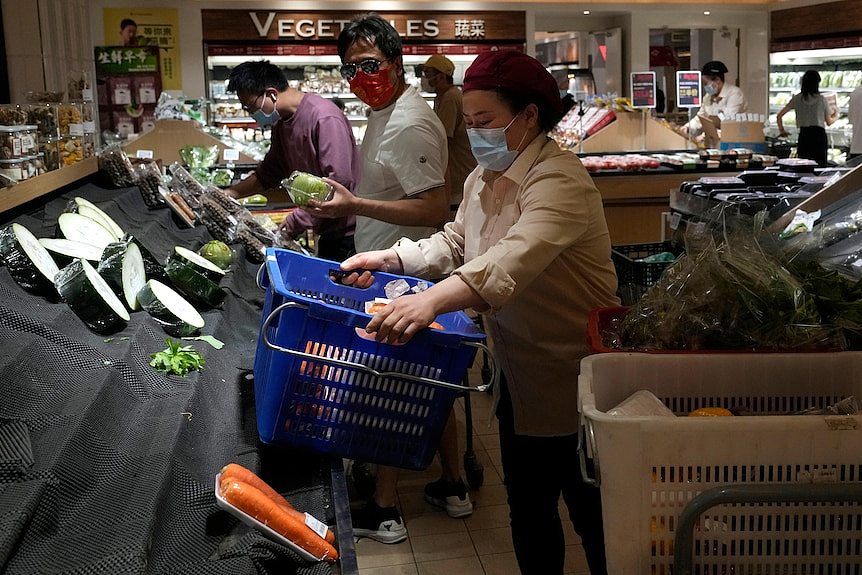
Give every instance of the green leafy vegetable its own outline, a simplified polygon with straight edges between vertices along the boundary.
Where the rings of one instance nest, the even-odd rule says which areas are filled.
[[[186,376],[190,371],[200,370],[204,367],[205,361],[201,354],[190,345],[181,347],[179,341],[175,341],[170,338],[165,338],[168,348],[164,350],[151,355],[150,365],[158,371],[168,374],[174,374],[182,376]]]

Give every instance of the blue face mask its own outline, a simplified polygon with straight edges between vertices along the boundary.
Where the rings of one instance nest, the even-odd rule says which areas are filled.
[[[269,127],[276,123],[280,118],[275,105],[277,98],[271,100],[273,103],[273,111],[268,114],[262,110],[263,102],[261,104],[261,108],[253,112],[252,116],[259,126],[263,128]],[[267,95],[264,95],[264,102],[267,98]]]
[[[717,92],[715,85],[711,83],[707,83],[704,87],[704,92],[709,95],[715,95]]]
[[[493,171],[505,171],[519,154],[518,150],[509,150],[506,139],[506,131],[520,114],[520,111],[504,128],[467,128],[468,137],[474,157],[479,165],[486,169]]]

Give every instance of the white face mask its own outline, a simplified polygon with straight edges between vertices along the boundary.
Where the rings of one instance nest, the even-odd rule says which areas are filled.
[[[520,114],[520,112],[503,128],[471,128],[467,129],[468,136],[473,154],[479,165],[486,169],[493,171],[504,171],[511,165],[520,152],[516,149],[509,151],[506,139],[506,131]],[[518,149],[526,136],[526,132],[518,145]]]
[[[255,120],[260,127],[265,128],[271,126],[277,122],[280,118],[276,108],[277,97],[269,99],[273,102],[273,111],[268,114],[263,111],[262,108],[267,98],[268,94],[264,94],[264,100],[261,104],[261,107],[252,114],[253,119]]]

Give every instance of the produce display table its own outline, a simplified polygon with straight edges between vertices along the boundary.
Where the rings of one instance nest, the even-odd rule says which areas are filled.
[[[240,247],[233,267],[220,284],[228,293],[222,308],[202,312],[206,324],[202,332],[226,343],[220,351],[201,341],[188,341],[205,357],[206,368],[185,378],[157,373],[148,364],[151,354],[166,348],[164,331],[146,312],[134,312],[125,330],[109,335],[94,334],[65,304],[31,294],[17,285],[4,267],[0,272],[0,491],[0,572],[10,575],[39,573],[268,574],[320,574],[357,572],[342,463],[316,455],[260,446],[256,425],[252,374],[264,292],[254,284],[258,266],[247,262]],[[213,478],[227,462],[237,462],[256,471],[299,508],[336,527],[341,561],[333,565],[304,563],[286,547],[264,538],[216,506]],[[70,198],[80,195],[98,205],[162,261],[176,244],[194,249],[211,239],[205,228],[180,229],[167,209],[148,211],[137,189],[109,190],[88,183],[14,218],[38,237],[53,237],[58,216]]]

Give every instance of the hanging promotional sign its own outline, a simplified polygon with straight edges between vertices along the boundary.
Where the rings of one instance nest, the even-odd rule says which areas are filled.
[[[631,86],[632,102],[633,107],[638,108],[656,108],[656,79],[655,72],[635,72],[631,73],[630,86]]]
[[[681,108],[698,108],[702,105],[701,96],[701,72],[696,70],[690,71],[676,71],[676,78],[677,106]]]
[[[104,44],[111,46],[123,46],[124,40],[120,24],[131,20],[137,28],[133,46],[124,46],[128,48],[139,46],[151,46],[158,47],[162,88],[168,90],[182,90],[182,85],[179,40],[180,29],[177,8],[145,8],[128,7],[124,8],[103,8]]]

